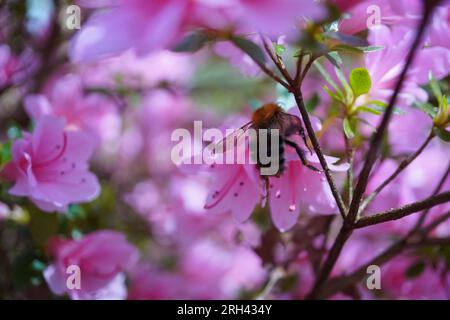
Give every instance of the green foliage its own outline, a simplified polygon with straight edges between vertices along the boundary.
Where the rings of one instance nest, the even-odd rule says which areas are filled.
[[[286,51],[286,47],[285,46],[280,44],[274,43],[273,46],[276,54],[281,57],[285,52]]]
[[[406,277],[411,279],[414,278],[415,278],[421,275],[425,269],[425,263],[422,261],[418,261],[410,266],[406,271],[405,273]]]
[[[446,142],[450,142],[450,131],[447,130],[442,128],[437,128],[437,126],[434,130],[435,134],[442,140]]]
[[[5,143],[0,145],[0,168],[1,168],[8,163],[12,159],[11,150],[11,142],[7,142]]]
[[[202,107],[209,108],[213,108],[217,111],[224,113],[235,112],[250,104],[257,97],[268,94],[275,95],[275,87],[271,81],[254,78],[243,77],[239,71],[232,67],[225,60],[214,57],[204,63],[197,71],[192,80],[192,96],[196,104]],[[258,107],[262,104],[257,104]]]
[[[350,72],[349,79],[350,85],[353,91],[355,97],[358,97],[369,92],[371,87],[371,80],[369,72],[364,68],[355,68]]]
[[[319,104],[320,102],[320,98],[318,94],[316,92],[305,104],[305,106],[308,111],[309,112],[313,112]]]
[[[345,134],[348,139],[350,139],[354,138],[356,131],[356,120],[353,118],[349,120],[348,118],[344,118],[343,123],[343,129]]]
[[[233,36],[231,39],[232,42],[254,60],[261,64],[264,64],[266,60],[265,54],[259,46],[253,42],[247,39],[240,37]]]
[[[211,41],[214,39],[209,35],[203,32],[197,31],[198,32],[193,32],[189,34],[184,38],[177,44],[175,46],[172,50],[172,51],[177,52],[195,52],[201,49],[202,48]]]
[[[45,246],[45,245],[50,237],[55,236],[58,232],[59,222],[59,218],[57,213],[48,213],[40,211],[39,209],[35,207],[30,205],[28,209],[30,216],[29,228],[33,239],[36,244],[41,247]]]

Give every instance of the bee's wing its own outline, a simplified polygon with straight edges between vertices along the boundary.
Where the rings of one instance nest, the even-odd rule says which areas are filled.
[[[226,148],[230,146],[236,146],[236,143],[241,136],[245,133],[247,129],[251,126],[252,122],[250,121],[238,129],[237,129],[228,135],[223,139],[219,141],[210,143],[206,147],[206,149],[214,154],[221,154],[227,151]]]

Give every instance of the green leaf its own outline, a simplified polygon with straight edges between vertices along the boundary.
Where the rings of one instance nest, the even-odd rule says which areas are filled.
[[[31,218],[29,226],[33,238],[36,243],[42,246],[46,244],[49,238],[57,234],[58,226],[58,214],[50,213],[46,213],[41,211],[35,207],[30,207],[29,210]]]
[[[344,118],[343,123],[343,129],[345,134],[348,139],[352,139],[355,135],[355,129],[354,124],[352,127],[351,121],[348,120],[348,118]]]
[[[273,44],[274,48],[276,54],[281,57],[284,54],[286,50],[285,46],[280,44],[275,43]]]
[[[317,93],[315,93],[305,104],[305,106],[308,112],[311,112],[315,110],[315,109],[318,105],[320,101],[320,99]]]
[[[435,127],[434,130],[437,136],[442,139],[442,140],[446,142],[450,142],[450,131],[445,130],[447,129],[439,128]]]
[[[434,118],[437,114],[437,108],[431,104],[427,102],[422,102],[416,101],[415,104],[416,106],[427,114],[432,118]]]
[[[431,72],[429,74],[429,84],[432,91],[434,95],[438,101],[441,101],[442,97],[442,93],[438,82],[437,81],[433,76]]]
[[[340,96],[343,96],[341,91],[339,87],[337,85],[332,79],[330,75],[328,73],[322,66],[319,62],[318,62],[317,61],[313,63],[314,65],[322,76],[333,88],[336,92],[340,94]]]
[[[368,42],[364,39],[350,35],[338,32],[325,32],[325,36],[339,41],[343,44],[356,47],[367,46],[368,46]]]
[[[201,32],[193,32],[189,34],[184,38],[177,44],[175,46],[172,50],[172,51],[177,52],[195,52],[199,50],[205,46],[208,42],[212,40],[211,36]]]
[[[337,68],[339,68],[340,67],[339,63],[335,57],[336,56],[334,56],[329,53],[327,53],[324,55],[327,60],[330,61],[331,64]]]
[[[258,62],[262,64],[264,64],[266,60],[265,54],[259,46],[253,42],[249,40],[243,38],[237,37],[232,37],[231,40],[236,46],[242,50],[253,59]]]
[[[351,101],[352,97],[353,97],[352,90],[352,89],[347,81],[347,80],[341,69],[334,67],[335,73],[342,85],[344,89],[345,96],[347,100],[347,101]]]
[[[378,50],[382,50],[386,47],[382,46],[364,46],[360,47],[357,47],[357,48],[366,53],[371,52],[380,51]]]
[[[420,261],[412,265],[407,269],[405,274],[407,278],[415,278],[419,276],[420,276],[425,269],[425,263],[422,261]]]
[[[6,164],[11,161],[12,157],[11,152],[11,142],[7,142],[1,145],[0,146],[0,167]]]
[[[325,85],[324,87],[323,85],[324,92],[325,90],[327,94],[334,99],[343,103],[344,103],[344,99],[339,93],[337,94],[333,92]]]
[[[382,113],[383,112],[379,110],[379,108],[372,107],[363,105],[357,108],[358,111],[365,112],[377,115],[381,115]]]
[[[340,51],[338,52],[353,53],[359,54],[363,53],[363,50],[359,49],[361,48],[350,46],[351,45],[340,44],[335,46],[330,50]]]
[[[447,96],[442,96],[439,101],[439,105],[437,113],[433,120],[433,122],[436,126],[440,127],[444,127],[448,125],[450,121],[450,115],[448,107],[448,103],[446,97]]]
[[[355,97],[358,97],[364,94],[368,93],[371,87],[371,80],[369,72],[364,68],[355,68],[350,72],[349,81]]]

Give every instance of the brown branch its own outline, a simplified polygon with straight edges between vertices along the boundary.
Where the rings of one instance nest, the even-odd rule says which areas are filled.
[[[431,208],[440,204],[450,201],[450,190],[430,197],[421,201],[406,205],[400,208],[393,209],[388,211],[360,218],[355,224],[355,228],[361,228],[377,224],[399,219],[422,210]]]
[[[256,63],[262,71],[276,82],[280,84],[284,87],[289,91],[291,91],[291,88],[289,84],[273,72],[263,63],[249,55],[247,56],[250,57],[254,63]],[[248,54],[246,52],[237,46],[235,47],[239,49],[242,51],[246,54]]]
[[[292,85],[293,81],[283,62],[277,54],[275,54],[269,46],[263,35],[261,35],[261,40],[263,44],[265,50],[279,71],[284,77],[288,83]]]
[[[430,223],[430,224],[423,228],[422,232],[426,234],[431,232],[432,231],[442,223],[449,219],[450,217],[450,211],[449,211],[438,218],[434,221]]]
[[[307,73],[311,67],[313,63],[316,59],[318,57],[314,57],[313,55],[311,55],[304,69],[299,81],[299,86],[301,86],[303,82],[304,78],[305,78]]]
[[[424,246],[450,246],[450,237],[435,238],[433,237],[431,238],[426,238],[417,245]]]
[[[296,72],[294,78],[294,82],[295,86],[299,86],[302,72],[302,67],[304,55],[304,51],[302,48],[299,53],[299,56],[296,63]]]

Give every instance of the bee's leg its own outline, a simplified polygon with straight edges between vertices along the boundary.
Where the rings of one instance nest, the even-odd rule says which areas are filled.
[[[284,140],[286,144],[294,148],[303,164],[304,165],[308,168],[314,171],[319,172],[323,172],[310,164],[309,163],[306,158],[304,152],[295,142],[286,139]]]
[[[265,187],[264,193],[262,196],[261,202],[261,206],[263,209],[266,205],[269,197],[270,189],[270,184],[269,177],[267,176],[263,176],[265,177],[262,177],[264,184],[264,189]]]
[[[300,126],[299,133],[299,134],[304,142],[304,143],[306,147],[310,153],[311,154],[312,154],[312,150],[311,150],[307,141],[305,131],[303,126]]]

